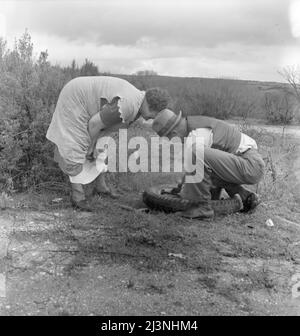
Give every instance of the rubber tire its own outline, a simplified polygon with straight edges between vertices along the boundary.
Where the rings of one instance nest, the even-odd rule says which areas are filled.
[[[179,195],[165,194],[161,194],[161,191],[156,188],[152,188],[149,190],[143,192],[143,201],[149,208],[169,213],[171,212],[184,211],[193,206],[199,204],[199,202],[190,202],[192,201],[182,199]]]
[[[143,202],[150,208],[155,210],[162,211],[169,213],[187,210],[192,207],[201,205],[201,202],[194,201],[183,199],[178,195],[168,194],[161,194],[162,189],[160,185],[160,187],[153,187],[148,190],[143,192]],[[223,200],[214,200],[210,202],[215,214],[227,214],[235,212],[240,211],[240,208],[234,208],[238,206],[238,201],[234,199],[227,199]]]

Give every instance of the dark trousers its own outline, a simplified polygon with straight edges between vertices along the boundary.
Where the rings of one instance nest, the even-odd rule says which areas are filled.
[[[184,183],[181,194],[182,197],[187,199],[209,201],[212,197],[211,191],[212,187],[225,188],[229,195],[232,196],[238,192],[243,199],[248,196],[247,191],[240,185],[245,184],[257,184],[263,176],[265,165],[261,156],[256,149],[248,149],[245,153],[237,155],[212,148],[206,147],[204,149],[204,155],[196,156],[196,160],[200,160],[199,164],[203,164],[204,168],[204,175],[202,181],[198,183]],[[186,173],[186,176],[193,174],[191,173]]]
[[[106,186],[105,178],[105,174],[103,173],[101,174],[99,174],[99,175],[94,181],[87,185],[85,185],[77,183],[71,183],[71,196],[73,200],[73,201],[78,202],[82,200],[86,199],[87,192],[91,194],[95,191],[98,192],[103,192],[104,187],[103,189],[104,184]]]

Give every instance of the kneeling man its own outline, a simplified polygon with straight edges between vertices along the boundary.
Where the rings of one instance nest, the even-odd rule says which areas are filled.
[[[254,208],[258,203],[258,196],[241,185],[246,184],[257,184],[263,176],[265,165],[263,160],[257,149],[257,145],[254,139],[239,131],[236,127],[225,122],[217,119],[200,115],[194,116],[182,117],[181,112],[177,115],[170,110],[166,109],[158,114],[154,120],[152,126],[153,130],[161,137],[167,137],[171,139],[178,136],[183,142],[186,137],[200,137],[204,143],[204,147],[198,156],[194,145],[191,152],[196,159],[196,164],[202,164],[204,169],[202,181],[198,181],[194,183],[183,183],[180,193],[181,197],[187,199],[192,200],[201,201],[201,206],[193,208],[181,213],[184,217],[193,218],[209,218],[213,217],[214,213],[210,203],[211,199],[219,199],[223,187],[231,198],[238,193],[243,201],[243,211],[248,211]],[[186,172],[185,177],[195,174],[191,172]]]

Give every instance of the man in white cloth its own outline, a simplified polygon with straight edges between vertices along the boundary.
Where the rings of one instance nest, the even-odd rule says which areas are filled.
[[[104,179],[105,163],[101,164],[101,158],[96,162],[93,157],[93,150],[98,139],[104,133],[110,132],[122,127],[127,127],[141,116],[146,120],[155,118],[158,113],[169,105],[170,99],[168,92],[159,88],[152,88],[142,92],[125,80],[119,78],[106,76],[95,76],[91,77],[79,77],[72,80],[65,85],[60,94],[46,137],[56,145],[54,157],[63,172],[69,175],[72,189],[71,200],[73,207],[80,210],[93,211],[87,200],[83,186],[96,179],[96,191],[100,193],[106,193],[113,196]]]

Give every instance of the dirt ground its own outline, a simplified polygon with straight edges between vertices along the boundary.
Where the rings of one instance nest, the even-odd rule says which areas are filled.
[[[82,213],[72,210],[68,195],[53,191],[36,192],[14,195],[12,205],[0,212],[0,298],[0,315],[300,315],[300,238],[300,152],[299,141],[294,137],[287,140],[292,147],[284,155],[274,147],[274,159],[279,167],[276,178],[271,170],[269,176],[274,185],[267,179],[258,187],[262,194],[262,202],[254,212],[249,214],[235,214],[210,221],[188,220],[172,215],[154,212],[146,214],[121,208],[119,203],[132,205],[132,200],[138,200],[140,196],[135,188],[129,188],[132,176],[126,176],[119,185],[122,196],[118,201],[103,197],[94,197],[92,201],[96,209],[95,213]],[[138,180],[147,180],[147,173],[139,174]],[[266,225],[266,219],[272,219],[274,226]]]

